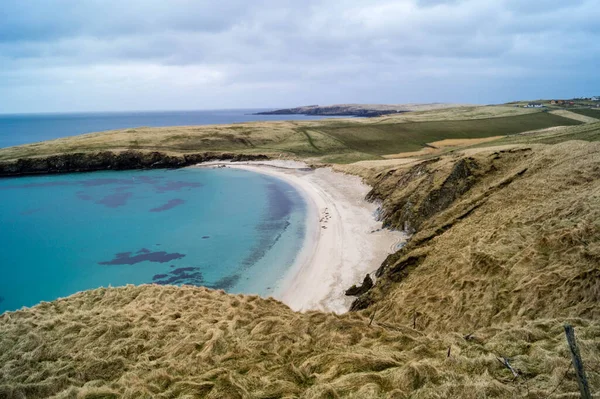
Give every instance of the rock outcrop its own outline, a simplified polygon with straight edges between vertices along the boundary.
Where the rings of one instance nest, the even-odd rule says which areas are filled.
[[[171,155],[160,152],[127,151],[119,152],[104,151],[102,152],[84,152],[55,155],[46,157],[26,158],[5,162],[0,162],[0,177],[6,177],[30,175],[96,171],[101,170],[159,169],[164,168],[178,168],[214,160],[225,160],[238,161],[261,160],[269,159],[266,155],[254,154],[214,153],[210,152],[179,155]]]
[[[359,296],[365,293],[370,289],[373,287],[374,283],[369,274],[368,273],[365,277],[361,286],[358,286],[354,285],[345,292],[346,297],[347,296]]]

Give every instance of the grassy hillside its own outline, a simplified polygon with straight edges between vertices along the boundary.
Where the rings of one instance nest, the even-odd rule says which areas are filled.
[[[600,109],[596,108],[592,109],[587,108],[589,109],[581,108],[583,109],[571,109],[570,111],[578,114],[594,118],[600,120]]]
[[[466,327],[456,332],[427,334],[410,326],[378,322],[379,316],[369,327],[369,317],[354,313],[339,316],[314,312],[298,313],[271,299],[228,294],[199,287],[129,286],[130,287],[93,290],[32,308],[0,316],[0,397],[5,398],[253,398],[458,398],[555,397],[576,397],[577,386],[569,369],[569,353],[564,343],[561,320],[538,320],[521,324],[505,325],[470,330]],[[586,364],[594,368],[599,366],[600,323],[572,318]],[[508,357],[521,376],[517,380],[496,358]],[[600,386],[600,374],[592,368],[588,374],[593,388]]]
[[[95,134],[38,145],[39,151],[76,150],[78,142],[88,148],[129,148],[133,136],[139,148],[187,151],[185,145],[199,139],[204,148],[261,151],[268,148],[313,159],[369,157],[373,159],[335,167],[364,177],[373,187],[368,199],[381,201],[381,216],[386,225],[415,232],[405,247],[388,257],[377,273],[376,285],[354,301],[353,311],[343,315],[314,312],[297,313],[273,299],[228,294],[199,287],[132,286],[89,291],[19,311],[0,314],[0,397],[5,398],[362,398],[578,398],[577,385],[563,331],[565,321],[574,325],[593,394],[600,394],[600,142],[600,122],[584,124],[547,113],[529,112],[509,116],[510,107],[480,110],[463,108],[455,113],[471,118],[436,121],[440,111],[428,121],[388,120],[285,122],[247,127],[228,137],[231,126],[152,129]],[[396,159],[382,159],[382,152],[397,153],[435,142],[435,151]],[[34,145],[0,151],[7,159],[16,154],[34,154]],[[506,358],[517,373],[517,377],[497,359]],[[475,137],[503,136],[488,142],[471,141]],[[503,116],[481,119],[493,111]]]
[[[313,128],[315,130],[333,137],[343,143],[347,148],[375,155],[382,155],[414,151],[421,149],[431,142],[446,139],[481,138],[502,135],[509,135],[521,132],[561,125],[575,125],[579,122],[546,113],[539,112],[529,114],[489,119],[396,123],[374,123],[369,125],[337,124],[332,123],[325,126]]]
[[[14,160],[20,158],[37,157],[74,152],[142,150],[159,151],[171,154],[183,154],[195,152],[232,152],[248,154],[261,154],[308,159],[314,162],[336,162],[345,163],[368,159],[380,159],[382,155],[417,150],[424,147],[428,142],[450,138],[475,138],[518,133],[524,131],[564,125],[571,126],[581,122],[546,113],[507,107],[461,107],[461,108],[408,113],[398,117],[290,122],[257,122],[227,125],[151,128],[146,127],[95,133],[9,148],[0,149],[0,161]]]
[[[461,120],[484,119],[502,117],[524,115],[528,114],[542,112],[538,109],[517,107],[506,105],[495,105],[491,106],[463,106],[452,108],[448,108],[433,110],[423,110],[393,115],[389,115],[384,117],[378,118],[377,122],[385,122],[392,121],[400,123],[407,122],[419,122],[438,121]]]
[[[600,141],[600,122],[569,126],[560,126],[537,130],[506,136],[496,136],[480,139],[451,139],[428,143],[428,147],[418,151],[384,156],[384,160],[368,160],[345,164],[333,165],[334,169],[346,173],[359,175],[371,183],[375,176],[384,174],[390,171],[410,167],[424,160],[433,159],[442,155],[473,155],[490,148],[497,150],[505,150],[519,147],[523,145],[546,144],[555,144],[575,140],[581,140],[589,142]]]
[[[477,144],[472,147],[488,147],[491,145],[506,145],[529,144],[555,144],[573,140],[582,140],[590,142],[600,141],[600,120],[599,122],[565,127],[556,127],[523,133],[501,138],[491,143]]]
[[[377,305],[379,317],[386,321],[402,324],[410,323],[414,312],[418,313],[420,327],[434,331],[468,329],[525,319],[582,317],[593,319],[600,317],[600,159],[600,143],[571,142],[556,145],[482,151],[471,156],[445,157],[406,168],[391,170],[376,177],[371,197],[383,199],[385,225],[408,228],[418,232],[403,250],[389,257],[379,274],[384,277],[369,294],[359,300],[359,307]]]

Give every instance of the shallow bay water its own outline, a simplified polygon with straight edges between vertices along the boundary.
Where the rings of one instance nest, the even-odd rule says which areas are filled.
[[[276,178],[246,171],[224,168],[218,169],[190,168],[175,170],[101,172],[6,179],[0,179],[0,312],[51,300],[90,288],[146,283],[202,285],[231,292],[270,295],[294,260],[304,240],[306,204],[292,186]]]

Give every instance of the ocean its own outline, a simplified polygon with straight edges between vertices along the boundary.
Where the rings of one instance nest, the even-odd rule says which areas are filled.
[[[139,112],[74,113],[70,114],[0,114],[0,148],[13,146],[87,133],[109,130],[131,128],[146,126],[150,127],[200,125],[244,122],[251,121],[288,120],[300,120],[323,119],[323,116],[285,115],[251,115],[256,112],[265,111],[267,109],[235,109],[232,110],[176,111]]]
[[[231,169],[186,168],[177,170],[115,171],[0,179],[0,313],[66,296],[82,290],[104,287],[146,283],[200,285],[235,293],[257,294],[267,296],[274,292],[302,246],[305,232],[306,205],[297,191],[286,182],[267,176],[243,170]]]

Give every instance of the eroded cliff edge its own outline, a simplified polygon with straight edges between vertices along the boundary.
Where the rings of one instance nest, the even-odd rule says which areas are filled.
[[[376,175],[371,183],[374,188],[367,197],[382,201],[382,218],[385,226],[409,230],[415,233],[406,246],[388,257],[377,272],[377,284],[353,303],[352,310],[377,311],[377,318],[382,321],[404,324],[416,323],[422,329],[431,331],[469,329],[505,322],[516,322],[544,317],[561,318],[571,317],[598,318],[600,314],[600,169],[600,144],[580,141],[572,141],[550,146],[522,146],[509,149],[482,150],[470,155],[455,155],[432,159],[411,167],[389,169]]]
[[[61,154],[44,157],[21,158],[13,161],[0,162],[0,177],[24,176],[28,175],[95,171],[104,170],[155,169],[166,168],[178,168],[215,160],[247,161],[256,160],[266,160],[269,156],[257,154],[219,153],[215,152],[193,153],[181,155],[171,155],[167,153],[154,151],[139,151],[129,150],[120,152],[105,151],[97,152],[85,152]]]

